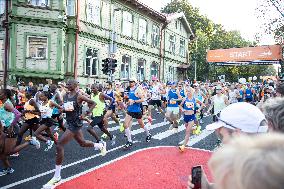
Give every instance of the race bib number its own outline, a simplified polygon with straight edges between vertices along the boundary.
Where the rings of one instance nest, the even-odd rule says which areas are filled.
[[[64,106],[64,110],[67,111],[74,111],[74,102],[65,102],[63,106]]]
[[[187,108],[191,108],[194,109],[194,103],[190,102],[187,102],[185,103]]]
[[[170,100],[170,104],[176,104],[176,101],[174,100]]]

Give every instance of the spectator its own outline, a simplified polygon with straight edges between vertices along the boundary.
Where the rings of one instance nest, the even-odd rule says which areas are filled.
[[[276,88],[276,96],[282,96],[283,98],[284,94],[284,82],[282,82],[278,84]]]
[[[235,103],[228,106],[221,111],[219,115],[216,115],[217,121],[211,124],[206,126],[206,130],[215,130],[217,135],[222,139],[223,144],[229,143],[232,138],[236,136],[247,134],[264,133],[268,131],[267,120],[266,122],[265,116],[260,110],[260,109],[253,105],[245,102],[238,102],[240,103]],[[204,174],[202,185],[203,185],[202,189],[209,189],[213,186],[209,184],[205,175]],[[189,188],[193,188],[193,186],[190,181],[189,182]]]
[[[211,171],[215,183],[213,188],[222,189],[279,189],[284,187],[284,165],[282,159],[284,156],[284,139],[283,135],[277,134],[268,134],[266,135],[260,135],[251,137],[245,136],[239,137],[232,140],[214,153],[209,162],[209,168]]]
[[[273,98],[269,99],[263,104],[262,109],[265,115],[268,122],[269,130],[271,131],[275,131],[284,133],[284,98],[282,97],[275,97],[277,98]]]

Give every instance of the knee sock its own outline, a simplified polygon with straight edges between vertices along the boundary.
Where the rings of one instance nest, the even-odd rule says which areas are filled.
[[[59,178],[61,175],[61,165],[56,165],[54,177],[57,178]]]
[[[129,128],[126,128],[125,131],[125,133],[127,137],[129,142],[132,142],[131,136],[131,132]]]
[[[94,147],[96,150],[101,149],[103,148],[103,144],[101,143],[94,143]]]
[[[144,129],[146,133],[147,137],[148,136],[150,135],[147,123],[144,127]]]

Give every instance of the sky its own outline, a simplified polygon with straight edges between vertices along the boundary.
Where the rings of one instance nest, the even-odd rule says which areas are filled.
[[[254,39],[254,35],[258,32],[259,28],[260,21],[256,18],[255,10],[257,6],[257,0],[188,0],[193,6],[199,8],[201,14],[205,15],[215,23],[218,24],[222,24],[226,30],[237,30],[241,32],[242,37],[248,40],[253,41]],[[142,2],[156,10],[160,11],[162,7],[167,6],[165,5],[171,1],[169,0],[139,0]],[[266,38],[262,38],[261,43],[263,45],[267,45],[275,43],[272,36],[267,36]]]

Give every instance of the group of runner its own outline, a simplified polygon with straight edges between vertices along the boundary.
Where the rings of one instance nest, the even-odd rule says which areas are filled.
[[[101,155],[105,155],[107,151],[105,142],[101,138],[109,138],[111,142],[111,146],[115,144],[116,137],[108,131],[108,121],[111,117],[120,127],[120,131],[127,137],[127,141],[123,148],[128,149],[133,145],[131,133],[131,127],[134,119],[136,119],[140,127],[144,129],[146,142],[150,142],[152,137],[149,131],[153,120],[152,115],[154,110],[155,112],[163,115],[170,125],[170,130],[177,132],[182,119],[186,127],[184,143],[178,148],[182,153],[189,141],[191,133],[196,134],[200,133],[203,116],[212,114],[214,121],[219,112],[229,104],[245,101],[256,104],[258,102],[267,98],[273,94],[273,85],[265,85],[258,83],[250,83],[246,84],[234,83],[208,82],[202,83],[185,81],[161,83],[154,76],[151,82],[139,82],[134,78],[129,79],[127,87],[118,81],[113,83],[109,82],[102,84],[95,83],[89,86],[84,90],[80,88],[77,80],[69,80],[66,84],[61,82],[57,85],[51,84],[40,90],[30,82],[29,86],[18,90],[0,89],[0,116],[1,124],[0,129],[1,133],[0,138],[0,156],[5,168],[0,172],[0,176],[13,173],[13,169],[8,160],[9,155],[17,155],[20,150],[30,145],[40,148],[40,141],[46,145],[45,150],[46,152],[56,144],[56,167],[54,176],[46,185],[46,187],[53,186],[61,180],[61,167],[64,157],[64,146],[74,138],[80,146],[94,148],[101,151]],[[82,130],[83,121],[90,126],[86,130],[95,138],[95,142],[85,140]],[[104,134],[100,138],[97,134],[94,128],[97,125]],[[118,114],[125,114],[124,122],[120,121]],[[57,128],[63,131],[63,135],[59,138]],[[28,130],[29,132],[24,143],[22,143],[23,137]]]

